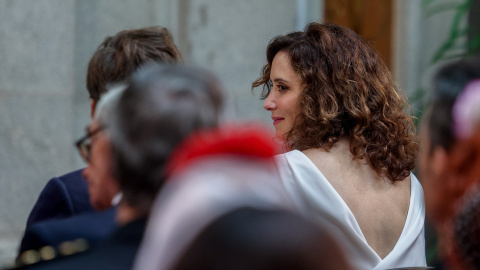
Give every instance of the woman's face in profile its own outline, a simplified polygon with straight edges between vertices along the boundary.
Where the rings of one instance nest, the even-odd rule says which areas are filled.
[[[301,78],[296,74],[291,65],[289,55],[285,52],[280,51],[275,56],[272,62],[270,76],[270,80],[272,84],[272,88],[264,103],[264,109],[271,112],[271,117],[276,130],[276,135],[278,139],[285,140],[285,134],[291,130],[295,118],[300,112],[299,98],[302,91],[302,86]]]

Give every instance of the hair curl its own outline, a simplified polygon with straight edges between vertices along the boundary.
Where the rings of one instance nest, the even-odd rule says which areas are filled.
[[[408,104],[404,95],[400,94],[386,66],[374,51],[356,34],[351,30],[332,24],[311,23],[301,32],[295,32],[272,39],[267,48],[267,64],[263,67],[261,76],[252,85],[252,89],[263,85],[262,98],[266,98],[271,90],[270,74],[273,58],[280,51],[288,53],[292,67],[303,83],[303,91],[299,101],[301,112],[295,118],[292,129],[287,133],[285,143],[287,148],[301,150],[312,148],[320,148],[328,150],[342,137],[349,138],[351,151],[355,158],[360,159],[366,158],[373,169],[380,175],[384,175],[393,181],[400,181],[407,177],[414,167],[418,149],[415,127],[411,117],[406,113],[405,108]]]

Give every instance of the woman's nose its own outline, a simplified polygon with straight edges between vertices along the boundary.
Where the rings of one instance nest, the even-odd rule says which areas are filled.
[[[271,97],[271,93],[270,93],[265,100],[263,106],[265,110],[270,111],[275,109],[276,108],[276,104],[275,100]]]

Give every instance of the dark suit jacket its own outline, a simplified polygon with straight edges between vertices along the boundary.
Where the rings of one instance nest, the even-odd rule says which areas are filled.
[[[52,178],[43,189],[28,217],[27,224],[27,228],[36,222],[53,218],[61,218],[70,217],[82,213],[94,211],[90,203],[90,195],[88,194],[87,183],[83,177],[82,174],[83,169],[71,172],[59,177]]]
[[[43,270],[41,269],[62,270],[69,269],[74,270],[79,269],[83,270],[87,269],[92,270],[114,270],[131,269],[137,252],[142,239],[146,224],[146,218],[141,218],[117,229],[114,234],[96,247],[85,252],[69,256],[60,257],[50,261],[41,262],[21,269],[26,269]]]
[[[32,249],[36,250],[48,245],[51,246],[56,247],[63,242],[70,241],[80,238],[84,238],[92,245],[94,245],[112,234],[116,227],[115,222],[115,209],[113,208],[100,212],[92,212],[61,219],[54,219],[38,222],[28,227],[22,240],[19,253]]]
[[[77,170],[59,177],[52,178],[47,184],[41,193],[28,218],[27,223],[27,228],[31,225],[36,222],[53,218],[64,218],[86,212],[90,212],[94,211],[90,203],[86,180],[82,176],[82,170]]]
[[[90,198],[87,187],[87,183],[82,175],[82,170],[74,171],[61,176],[50,179],[45,187],[42,191],[29,216],[27,222],[27,228],[34,223],[43,220],[54,218],[64,218],[86,212],[92,212],[93,208],[90,204]]]

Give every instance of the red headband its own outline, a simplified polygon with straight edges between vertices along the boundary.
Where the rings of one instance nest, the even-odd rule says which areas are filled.
[[[273,161],[272,157],[277,154],[277,147],[274,143],[271,134],[261,128],[253,126],[248,126],[244,125],[231,125],[216,129],[196,132],[183,141],[177,149],[173,153],[167,166],[167,172],[169,175],[183,168],[195,160],[209,156],[220,155],[235,155],[250,158],[269,160]]]

